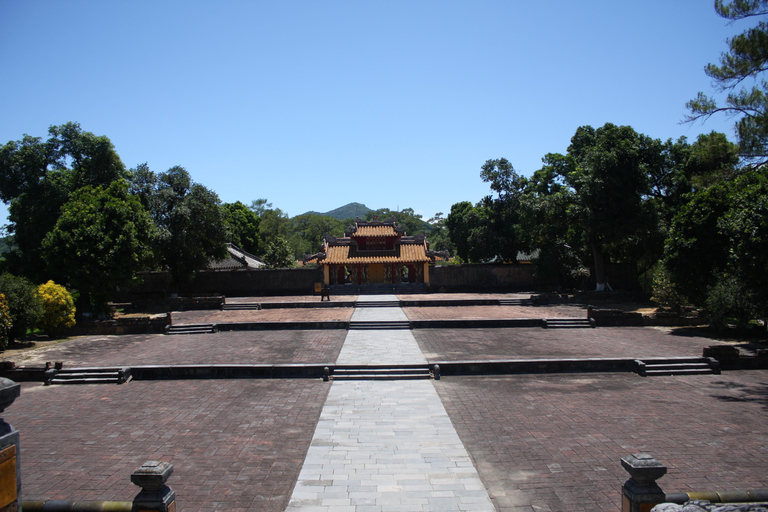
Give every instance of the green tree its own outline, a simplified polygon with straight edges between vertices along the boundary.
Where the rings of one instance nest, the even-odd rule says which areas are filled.
[[[449,239],[456,249],[456,254],[461,260],[470,261],[469,253],[472,247],[469,240],[474,221],[475,212],[472,203],[468,201],[462,201],[451,206],[451,210],[446,219],[445,224],[449,231]]]
[[[222,260],[226,255],[226,242],[227,234],[223,212],[217,195],[202,185],[193,182],[188,172],[182,167],[176,166],[159,175],[154,201],[155,209],[151,212],[158,234],[154,247],[159,262],[169,270],[175,287],[179,287],[194,276],[195,272],[206,268],[209,260]]]
[[[238,247],[252,254],[256,254],[259,250],[259,231],[260,219],[255,213],[241,202],[238,201],[234,203],[226,203],[222,205],[224,212],[224,220],[228,235],[229,241]]]
[[[597,129],[587,126],[578,128],[568,149],[569,159],[563,160],[563,166],[558,169],[564,181],[573,191],[574,202],[569,208],[569,213],[580,222],[586,234],[592,257],[597,291],[607,288],[606,265],[612,253],[618,257],[634,259],[644,232],[654,224],[652,213],[643,200],[650,190],[647,166],[648,155],[641,149],[651,143],[648,137],[637,133],[629,126],[621,127],[609,123]]]
[[[716,88],[720,92],[729,91],[724,104],[719,104],[715,99],[700,92],[694,100],[688,102],[687,106],[691,112],[687,119],[691,121],[709,117],[715,114],[722,113],[737,116],[736,128],[741,155],[747,159],[764,163],[768,154],[768,82],[761,77],[768,67],[768,25],[763,18],[755,26],[728,40],[728,51],[721,54],[719,65],[710,64],[705,67],[706,74],[712,78]],[[768,14],[768,0],[734,0],[727,2],[715,0],[715,9],[718,15],[733,22],[747,18],[762,17]]]
[[[25,278],[5,273],[0,276],[0,293],[7,298],[12,325],[8,333],[8,342],[12,343],[17,340],[22,339],[26,336],[28,330],[35,327],[43,314],[43,308],[37,293],[37,288],[32,282]]]
[[[135,282],[137,272],[144,269],[151,259],[152,255],[150,247],[154,232],[150,217],[136,196],[130,194],[128,184],[125,180],[117,180],[107,187],[85,185],[77,190],[62,208],[62,212],[54,227],[46,236],[42,246],[44,259],[48,262],[48,272],[62,282],[67,282],[81,293],[81,297],[88,302],[93,311],[102,314],[107,312],[106,305],[117,289]]]
[[[263,259],[265,263],[271,268],[282,268],[294,266],[293,252],[287,240],[281,236],[278,236],[271,241],[267,246]]]
[[[9,142],[0,148],[0,197],[9,207],[10,232],[13,236],[13,247],[7,258],[6,267],[18,273],[42,280],[45,263],[41,258],[41,245],[47,233],[52,229],[58,219],[60,210],[75,190],[86,185],[107,187],[112,181],[126,176],[126,171],[112,144],[107,137],[83,131],[78,123],[67,123],[59,126],[50,126],[47,140],[26,135],[19,141]]]
[[[293,254],[295,259],[301,259],[304,254],[312,254],[317,252],[322,247],[324,236],[327,234],[340,237],[344,235],[345,227],[344,222],[329,216],[307,213],[295,217],[291,219],[292,225],[292,234],[290,240],[290,245],[294,252]]]

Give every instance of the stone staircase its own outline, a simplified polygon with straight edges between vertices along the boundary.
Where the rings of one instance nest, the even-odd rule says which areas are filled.
[[[165,334],[170,335],[195,334],[204,334],[215,333],[216,331],[214,324],[179,324],[175,325],[170,325],[166,327]]]
[[[410,321],[350,321],[349,323],[348,330],[391,330],[410,329]]]
[[[531,299],[512,298],[510,299],[498,299],[498,306],[522,306],[531,304]]]
[[[354,308],[369,308],[392,307],[400,307],[400,301],[356,301]]]
[[[553,319],[543,319],[542,322],[544,328],[554,328],[558,329],[575,328],[591,328],[595,327],[595,323],[593,319],[585,318],[557,318]]]
[[[222,306],[222,310],[228,311],[249,310],[261,310],[261,303],[224,303]]]
[[[79,368],[63,369],[56,371],[52,378],[46,381],[46,384],[56,384],[60,385],[65,384],[123,384],[131,381],[132,377],[130,368],[124,367],[88,367],[86,368]]]
[[[720,374],[720,366],[718,361],[713,358],[696,357],[690,358],[680,357],[682,358],[659,358],[640,360],[635,360],[635,362],[638,374],[642,376],[697,375],[705,375]]]
[[[330,376],[330,380],[413,380],[428,379],[433,378],[428,365],[398,365],[394,366],[374,365],[345,365],[343,366],[336,366]]]

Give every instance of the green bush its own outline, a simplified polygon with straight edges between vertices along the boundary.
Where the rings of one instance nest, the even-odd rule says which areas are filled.
[[[43,306],[44,313],[38,325],[44,332],[50,336],[54,336],[60,333],[64,329],[75,326],[75,313],[76,311],[73,298],[64,286],[56,284],[54,281],[50,280],[46,283],[38,286],[38,294]]]
[[[4,342],[12,343],[16,340],[24,338],[28,330],[35,327],[43,315],[43,307],[37,292],[37,287],[30,281],[22,277],[18,277],[8,273],[3,273],[0,277],[0,293],[4,294],[7,299],[12,325]]]
[[[706,301],[706,306],[710,316],[710,322],[713,327],[719,330],[726,329],[730,320],[734,320],[738,328],[746,328],[751,320],[756,317],[756,308],[752,297],[748,289],[736,276],[723,274],[717,278],[716,284],[709,289]]]
[[[653,270],[653,275],[652,294],[651,301],[655,303],[660,307],[667,308],[676,313],[680,313],[687,301],[685,297],[680,293],[672,282],[669,270],[661,263],[658,263]]]

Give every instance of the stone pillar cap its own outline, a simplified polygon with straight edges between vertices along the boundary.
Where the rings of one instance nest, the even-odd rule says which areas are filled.
[[[654,484],[656,480],[666,474],[667,468],[649,454],[634,454],[621,459],[622,466],[630,475],[632,479],[639,484],[644,485]]]
[[[131,474],[131,482],[145,490],[160,490],[173,472],[173,465],[167,462],[147,461],[140,467]]]
[[[2,412],[14,402],[20,395],[20,384],[4,377],[0,377],[0,412]]]

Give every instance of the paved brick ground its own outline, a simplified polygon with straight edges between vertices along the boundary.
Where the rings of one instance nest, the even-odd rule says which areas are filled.
[[[32,366],[61,360],[67,366],[89,366],[172,364],[299,363],[322,363],[335,361],[344,342],[346,330],[327,330],[300,331],[290,330],[268,331],[240,331],[193,335],[173,335],[87,336],[46,349],[22,353],[5,360],[12,360],[23,366]]]
[[[174,473],[169,483],[177,491],[178,511],[283,511],[302,464],[329,388],[328,384],[318,380],[214,380],[192,381],[133,382],[122,386],[44,386],[24,383],[21,396],[2,416],[21,432],[23,499],[132,500],[138,490],[130,481],[130,473],[148,459],[174,463]]]
[[[620,486],[629,477],[619,464],[621,457],[634,453],[651,453],[668,467],[668,474],[658,482],[666,492],[768,488],[768,430],[765,420],[768,404],[768,374],[763,371],[743,371],[714,376],[644,378],[625,374],[471,377],[443,379],[434,384],[499,511],[620,511]]]
[[[651,453],[671,469],[659,483],[668,491],[768,488],[768,430],[765,420],[768,404],[768,371],[744,371],[715,376],[642,378],[632,374],[593,374],[466,377],[444,378],[433,383],[500,511],[618,510],[620,485],[628,477],[620,467],[619,458],[640,451]],[[25,499],[131,499],[137,491],[129,481],[130,472],[147,459],[167,460],[176,466],[171,483],[178,493],[180,510],[279,510],[285,508],[329,387],[319,380],[237,380],[132,382],[121,386],[46,387],[24,383],[21,396],[2,416],[22,432],[22,467]],[[187,336],[84,337],[34,354],[22,364],[60,360],[70,365],[272,362],[312,362],[336,360],[347,331],[323,330],[319,331],[256,331]],[[700,355],[702,347],[719,342],[701,337],[676,335],[665,329],[624,327],[571,330],[519,329],[428,329],[413,331],[426,357],[431,360],[570,357],[624,357]]]
[[[242,311],[234,310],[210,310],[175,312],[171,315],[173,324],[204,323],[227,323],[250,322],[291,322],[314,321],[348,321],[355,310],[351,307],[343,307],[339,308],[286,308]]]
[[[587,318],[586,307],[575,305],[529,306],[468,306],[446,307],[408,307],[402,308],[410,320],[465,319],[514,319],[523,318],[527,319],[558,318]]]
[[[701,356],[703,347],[721,343],[709,338],[674,334],[681,331],[663,328],[629,327],[600,327],[592,329],[553,329],[531,328],[477,329],[422,329],[413,331],[422,351],[429,361],[448,360],[476,360],[575,357],[579,358],[600,357],[630,357]]]

